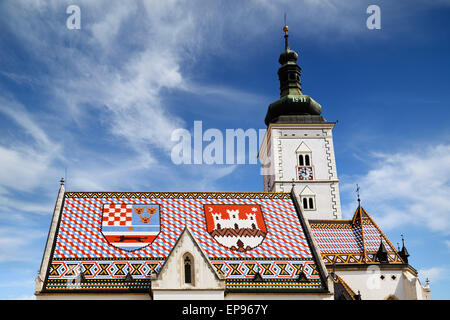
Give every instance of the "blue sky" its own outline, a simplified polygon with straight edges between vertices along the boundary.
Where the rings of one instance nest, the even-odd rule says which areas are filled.
[[[356,207],[355,184],[360,184],[362,204],[395,245],[405,235],[411,263],[423,281],[428,277],[431,281],[432,299],[448,299],[450,256],[450,107],[450,20],[450,0],[360,1],[315,0],[294,1],[74,1],[4,0],[0,4],[0,299],[33,299],[35,277],[40,264],[60,180],[67,171],[67,190],[181,190],[262,191],[262,181],[258,164],[230,165],[174,165],[171,160],[171,133],[178,127],[193,131],[194,121],[201,120],[204,129],[263,129],[267,105],[279,98],[278,57],[283,49],[283,18],[285,11],[290,29],[290,46],[299,53],[303,91],[322,105],[324,118],[338,122],[333,132],[344,219],[350,218]],[[377,4],[381,10],[381,30],[369,30],[366,26],[367,6]],[[68,30],[66,7],[77,4],[81,10],[81,30]]]

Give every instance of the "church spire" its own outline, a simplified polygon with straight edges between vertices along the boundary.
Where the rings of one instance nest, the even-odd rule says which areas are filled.
[[[289,95],[302,95],[301,88],[300,78],[301,68],[297,64],[298,54],[294,51],[290,49],[288,39],[288,32],[289,28],[286,24],[283,28],[285,41],[285,51],[281,53],[279,58],[279,62],[281,66],[278,72],[280,83],[280,96],[283,97]]]
[[[280,55],[278,60],[281,66],[278,71],[278,75],[280,83],[280,99],[270,104],[266,115],[265,122],[267,126],[271,123],[322,123],[326,122],[321,115],[321,106],[309,96],[302,93],[300,78],[301,74],[301,67],[297,64],[298,54],[294,50],[290,49],[288,35],[289,28],[286,24],[283,28],[285,41],[284,50]]]
[[[381,234],[380,235],[380,245],[378,250],[376,254],[376,260],[381,263],[389,263],[388,254],[388,252],[383,242],[383,238]]]
[[[403,233],[401,236],[402,238],[402,248],[398,253],[402,259],[405,263],[408,263],[408,257],[410,256],[405,246]]]

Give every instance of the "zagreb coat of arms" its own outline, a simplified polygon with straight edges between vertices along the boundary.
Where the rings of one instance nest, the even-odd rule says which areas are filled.
[[[220,244],[232,250],[243,252],[251,250],[261,244],[265,237],[267,232],[262,213],[259,205],[241,205],[229,204],[223,205],[209,204],[204,206],[204,210],[207,228],[208,233]]]
[[[146,246],[152,243],[160,231],[160,212],[159,205],[118,204],[105,204],[103,208],[102,225],[101,232],[109,243],[114,246],[129,251],[136,250]]]

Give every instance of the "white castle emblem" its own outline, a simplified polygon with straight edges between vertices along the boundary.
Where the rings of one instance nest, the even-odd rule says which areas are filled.
[[[258,206],[252,205],[207,205],[205,209],[205,214],[210,217],[208,224],[208,231],[215,240],[229,249],[244,252],[257,247],[264,239],[267,233],[262,214]]]
[[[257,229],[256,217],[256,213],[247,213],[247,219],[239,219],[239,210],[226,210],[229,216],[229,219],[222,219],[222,213],[211,213],[214,220],[214,225],[216,229],[230,228],[233,229]],[[257,209],[253,207],[252,211],[256,211]]]

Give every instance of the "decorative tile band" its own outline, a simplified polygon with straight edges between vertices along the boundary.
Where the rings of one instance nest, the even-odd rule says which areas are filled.
[[[234,199],[238,198],[243,199],[290,199],[290,193],[271,193],[267,192],[249,193],[239,193],[217,192],[92,192],[68,191],[65,194],[66,198],[137,198],[160,199]]]
[[[332,264],[340,265],[365,264],[369,263],[371,264],[376,263],[380,263],[376,259],[376,252],[365,253],[367,254],[365,260],[363,254],[322,254],[322,259],[326,265],[334,265]],[[394,264],[403,264],[404,262],[400,259],[398,255],[391,252],[388,256],[389,263]]]
[[[151,287],[151,280],[142,280],[124,281],[124,279],[102,280],[97,280],[91,279],[82,281],[76,281],[74,278],[71,282],[70,280],[53,279],[48,281],[45,289],[50,292],[53,291],[81,291],[79,290],[94,291],[104,290],[123,291],[135,290],[142,291],[149,291]]]
[[[86,280],[95,279],[103,280],[118,279],[123,279],[129,274],[135,279],[149,279],[152,274],[158,273],[164,262],[160,260],[131,261],[115,260],[85,260],[79,261],[73,260],[63,261],[53,261],[50,267],[49,275],[48,279],[74,280],[82,273]]]
[[[69,282],[78,278],[81,273],[86,280],[99,280],[124,279],[130,274],[134,280],[150,279],[151,275],[158,273],[164,262],[160,260],[129,261],[117,260],[84,260],[78,261],[74,260],[66,261],[59,260],[51,263],[48,280],[64,280]],[[232,260],[228,261],[218,260],[211,260],[218,273],[223,275],[228,279],[245,279],[252,278],[258,273],[265,279],[295,279],[303,272],[308,279],[320,279],[315,263],[311,261],[273,260]]]
[[[249,260],[241,261],[227,261],[213,260],[212,263],[216,269],[216,271],[226,277],[226,279],[247,279],[254,278],[258,272],[263,279],[297,279],[302,272],[309,279],[320,279],[320,277],[315,264],[311,261],[291,261],[283,260],[253,261]]]
[[[285,290],[312,290],[323,289],[321,282],[316,280],[302,282],[295,280],[269,281],[265,281],[259,282],[255,281],[231,280],[227,280],[226,285],[226,289],[230,290],[237,289],[253,289],[262,290],[266,289]]]

